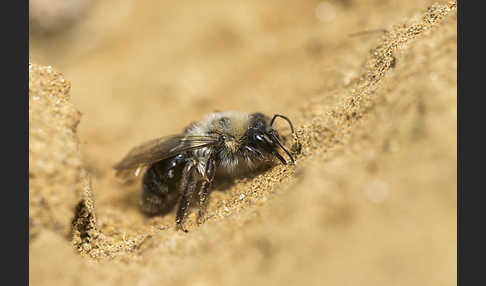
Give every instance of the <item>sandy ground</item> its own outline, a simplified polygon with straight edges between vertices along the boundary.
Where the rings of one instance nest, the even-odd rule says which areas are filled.
[[[30,37],[29,95],[30,285],[456,285],[457,126],[457,34],[456,1],[244,1],[190,1],[107,1],[92,3],[65,29],[48,30],[32,27]],[[237,180],[234,185],[212,191],[205,224],[195,225],[196,211],[188,217],[188,233],[174,231],[174,213],[148,219],[138,209],[140,182],[120,183],[111,167],[133,146],[155,137],[180,132],[186,125],[215,110],[232,110],[285,114],[294,121],[302,148],[295,166],[277,166],[254,177]],[[374,29],[387,30],[350,37],[352,33]]]

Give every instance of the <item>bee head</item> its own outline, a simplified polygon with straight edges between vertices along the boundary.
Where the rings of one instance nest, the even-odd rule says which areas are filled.
[[[284,116],[276,114],[270,121],[268,117],[261,113],[255,113],[250,116],[250,122],[248,130],[245,137],[246,144],[244,144],[244,148],[251,152],[255,152],[261,154],[272,154],[284,164],[288,162],[279,154],[278,149],[282,149],[287,154],[293,164],[296,161],[290,153],[283,145],[280,140],[280,137],[277,130],[273,129],[273,124],[276,118],[280,117],[288,121],[291,128],[292,134],[294,131],[292,124],[288,118]]]

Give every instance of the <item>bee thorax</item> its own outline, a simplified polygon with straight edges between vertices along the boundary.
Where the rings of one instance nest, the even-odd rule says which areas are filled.
[[[234,140],[228,140],[230,141],[225,142],[225,147],[231,152],[235,153],[237,152],[239,148],[239,143]]]

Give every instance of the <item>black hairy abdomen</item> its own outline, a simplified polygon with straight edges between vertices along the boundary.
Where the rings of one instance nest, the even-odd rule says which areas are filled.
[[[143,177],[142,184],[141,208],[145,213],[150,215],[167,213],[172,210],[180,196],[179,192],[177,190],[177,182],[181,179],[183,166],[182,162],[186,159],[183,156],[179,155],[174,157],[163,160],[153,164],[147,169]]]

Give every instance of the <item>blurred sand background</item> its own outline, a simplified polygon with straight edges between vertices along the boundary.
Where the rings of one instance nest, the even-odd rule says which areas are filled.
[[[147,1],[30,0],[29,133],[29,231],[30,285],[456,285],[457,127],[457,26],[455,1],[342,0],[336,1]],[[189,234],[174,231],[174,212],[162,217],[146,218],[138,209],[140,182],[123,183],[116,179],[112,167],[131,147],[154,137],[180,132],[188,124],[215,110],[235,110],[250,112],[279,113],[292,118],[303,147],[295,166],[277,166],[253,178],[239,179],[230,187],[211,192],[206,223],[197,227],[194,212],[188,218]],[[353,36],[349,34],[378,28],[387,30]]]

